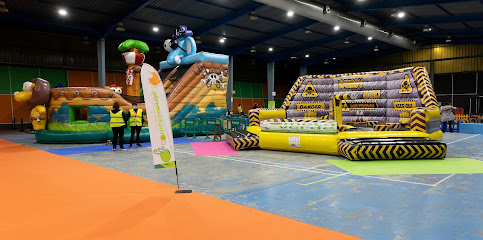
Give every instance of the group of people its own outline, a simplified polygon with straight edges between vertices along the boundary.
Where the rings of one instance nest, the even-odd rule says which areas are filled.
[[[119,144],[121,150],[125,150],[124,145],[124,129],[128,124],[128,119],[131,130],[130,144],[129,148],[132,148],[134,136],[136,132],[136,144],[138,147],[142,147],[139,140],[141,129],[144,122],[143,113],[142,109],[137,109],[137,103],[132,103],[132,109],[130,109],[128,113],[126,113],[120,109],[120,105],[117,101],[113,104],[113,108],[110,112],[110,126],[112,129],[113,135],[113,139],[112,143],[113,147],[113,151],[116,151],[117,144]]]
[[[239,104],[238,107],[238,114],[242,115],[246,114],[243,112],[243,109],[242,104]],[[259,108],[258,103],[255,103],[252,109],[257,109]]]

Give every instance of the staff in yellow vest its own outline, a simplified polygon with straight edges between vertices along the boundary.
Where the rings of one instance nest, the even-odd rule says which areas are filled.
[[[143,124],[144,122],[143,113],[142,109],[138,109],[137,107],[137,103],[132,103],[132,109],[128,112],[128,117],[130,120],[131,133],[130,144],[129,148],[132,148],[133,141],[135,132],[136,132],[136,142],[137,142],[136,146],[141,147],[142,147],[139,141],[140,132]]]
[[[124,128],[127,124],[126,121],[126,117],[123,111],[121,109],[120,111],[120,106],[118,102],[114,102],[113,107],[113,108],[110,112],[110,127],[112,128],[113,136],[113,151],[117,150],[116,149],[117,141],[119,138],[119,145],[121,150],[125,150],[123,146]]]

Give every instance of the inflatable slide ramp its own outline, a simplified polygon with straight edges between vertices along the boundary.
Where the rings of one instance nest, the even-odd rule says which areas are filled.
[[[240,131],[231,131],[226,133],[226,142],[232,146],[235,150],[247,149],[248,148],[258,147],[259,145],[259,140],[258,135],[254,134],[248,132],[243,130],[238,130]]]
[[[441,159],[446,157],[446,144],[442,142],[429,139],[429,138],[408,138],[362,138],[342,139],[338,140],[338,152],[350,160],[363,160],[386,159]]]

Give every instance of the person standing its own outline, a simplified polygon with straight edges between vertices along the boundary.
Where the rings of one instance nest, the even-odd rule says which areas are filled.
[[[143,113],[142,109],[138,109],[137,107],[137,103],[132,103],[132,109],[128,112],[128,117],[130,120],[131,133],[130,144],[129,148],[132,148],[132,146],[134,138],[134,134],[136,133],[136,146],[141,147],[143,146],[140,143],[139,138],[142,126],[144,122]]]
[[[441,122],[443,122],[443,127],[442,132],[445,133],[447,128],[448,123],[449,125],[449,130],[452,134],[453,132],[453,123],[455,119],[455,116],[453,112],[457,108],[452,106],[451,105],[449,102],[445,102],[443,107],[442,105],[441,107]]]
[[[121,109],[120,111],[120,106],[118,102],[114,102],[113,107],[113,108],[110,112],[110,127],[112,128],[113,136],[113,152],[114,150],[115,152],[118,141],[117,141],[119,138],[119,145],[121,150],[125,150],[123,145],[124,135],[124,128],[126,125],[126,118],[124,113]]]
[[[243,111],[242,104],[239,104],[238,107],[238,114],[243,115]]]
[[[259,108],[258,103],[255,103],[252,109],[258,109]]]

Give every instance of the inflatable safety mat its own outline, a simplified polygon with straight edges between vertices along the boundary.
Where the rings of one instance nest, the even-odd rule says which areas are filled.
[[[340,139],[338,142],[338,149],[339,153],[350,160],[365,160],[388,159],[440,159],[446,157],[446,144],[442,142],[433,140],[426,138],[357,138],[353,139]]]
[[[226,133],[226,142],[232,146],[235,150],[248,149],[246,148],[258,147],[259,145],[259,140],[258,135],[250,133],[246,131],[242,130],[238,131],[231,131]]]

